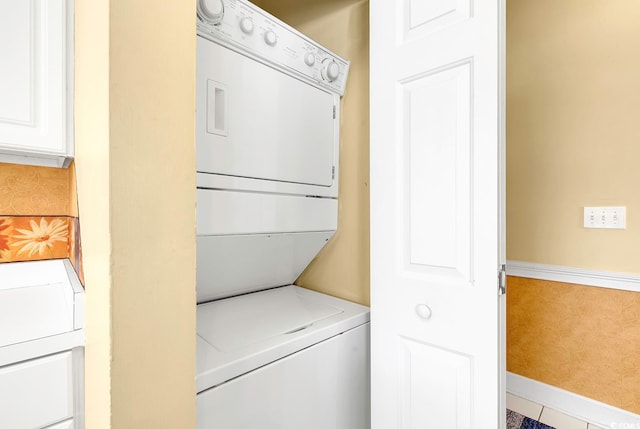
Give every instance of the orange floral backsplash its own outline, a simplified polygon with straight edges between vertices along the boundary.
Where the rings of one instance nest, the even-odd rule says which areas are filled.
[[[0,262],[36,260],[44,259],[63,258],[69,256],[70,244],[70,217],[11,217],[0,217]]]
[[[75,267],[82,280],[82,274],[80,265],[81,257],[78,242],[78,221],[76,217],[60,216],[0,216],[0,263],[6,262],[27,261],[48,259],[69,258]]]
[[[4,163],[0,163],[0,263],[49,259],[69,258],[83,284],[80,237],[77,203],[77,195],[75,189],[75,166],[73,161],[68,168],[54,168]]]

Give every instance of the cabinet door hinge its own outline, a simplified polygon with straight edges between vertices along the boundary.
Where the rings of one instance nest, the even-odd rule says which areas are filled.
[[[334,104],[333,109],[333,119],[336,119],[336,107]]]
[[[505,295],[506,293],[507,279],[506,269],[506,265],[503,263],[500,267],[498,275],[498,295]]]
[[[332,180],[335,180],[335,166],[332,166]]]

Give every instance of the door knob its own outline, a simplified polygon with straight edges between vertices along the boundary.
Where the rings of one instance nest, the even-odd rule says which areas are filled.
[[[421,318],[427,320],[431,318],[432,312],[429,306],[425,304],[417,304],[415,308],[416,314]]]

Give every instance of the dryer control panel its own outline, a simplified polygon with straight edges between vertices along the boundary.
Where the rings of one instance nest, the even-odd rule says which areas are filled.
[[[197,11],[197,30],[199,35],[256,56],[278,68],[282,68],[340,95],[344,93],[349,67],[349,61],[345,60],[253,4],[243,0],[198,0]]]

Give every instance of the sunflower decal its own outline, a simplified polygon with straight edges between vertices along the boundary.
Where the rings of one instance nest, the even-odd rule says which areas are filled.
[[[59,218],[53,219],[50,223],[42,217],[39,224],[33,219],[29,222],[31,229],[22,229],[16,228],[15,230],[23,235],[13,235],[14,242],[10,246],[20,247],[16,255],[26,254],[30,258],[37,253],[40,256],[44,256],[46,249],[53,258],[53,247],[55,242],[67,242],[68,236],[68,224]],[[0,250],[2,242],[0,239]]]
[[[10,226],[10,221],[6,219],[1,219],[0,217],[0,252],[5,251],[10,249],[8,242],[10,237],[6,234],[7,230]]]

